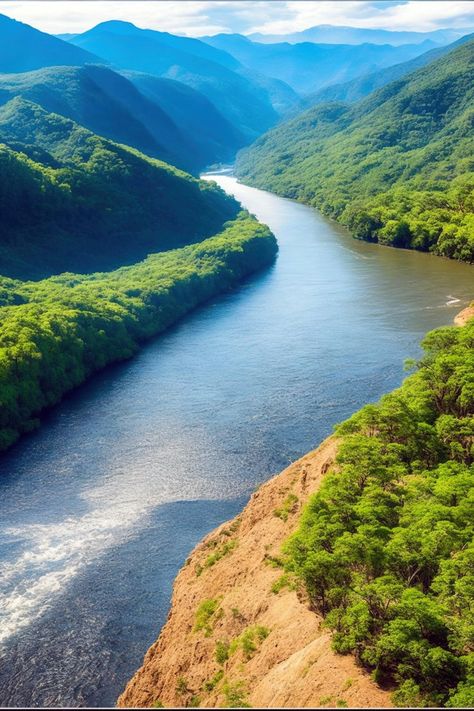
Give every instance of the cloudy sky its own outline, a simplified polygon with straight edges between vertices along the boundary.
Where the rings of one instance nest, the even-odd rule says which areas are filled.
[[[139,26],[195,36],[220,32],[239,32],[290,33],[318,24],[348,25],[362,27],[426,31],[440,28],[455,27],[467,28],[474,27],[474,2],[470,0],[344,0],[287,0],[113,0],[0,0],[0,12],[51,33],[81,32],[103,20],[118,19],[130,21]]]

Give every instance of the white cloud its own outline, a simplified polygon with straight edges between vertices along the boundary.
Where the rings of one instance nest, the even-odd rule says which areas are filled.
[[[81,32],[100,22],[110,19],[119,19],[129,21],[140,26],[183,34],[198,35],[222,32],[245,32],[287,33],[298,31],[316,24],[329,24],[391,29],[428,30],[444,27],[474,27],[474,4],[469,0],[389,0],[382,2],[375,0],[308,0],[304,1],[296,0],[167,0],[161,1],[151,0],[119,1],[101,0],[46,0],[33,2],[29,0],[0,0],[0,12],[51,33]]]

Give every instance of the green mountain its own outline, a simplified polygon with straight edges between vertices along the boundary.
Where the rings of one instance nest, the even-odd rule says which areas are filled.
[[[125,78],[105,67],[89,65],[81,67],[53,67],[25,73],[0,75],[0,105],[15,97],[20,96],[43,107],[46,111],[56,113],[71,119],[94,132],[118,142],[130,145],[149,155],[188,169],[199,166],[192,153],[191,145],[187,143],[186,137],[159,106],[146,98]]]
[[[362,76],[341,84],[337,84],[326,87],[313,94],[306,97],[304,102],[307,107],[321,103],[333,101],[340,101],[353,103],[361,99],[377,89],[422,67],[443,56],[462,44],[472,39],[474,35],[470,34],[463,37],[449,45],[432,49],[410,60]]]
[[[435,62],[380,89],[354,105],[331,103],[317,106],[262,136],[252,146],[241,153],[237,166],[237,176],[249,183],[307,203],[347,225],[357,237],[389,245],[433,251],[437,254],[469,261],[474,261],[474,40],[470,40]]]
[[[212,37],[206,37],[205,41],[214,47],[226,51],[252,70],[260,72],[285,82],[300,94],[307,94],[329,85],[346,81],[369,72],[410,59],[424,52],[433,45],[429,43],[399,46],[368,44],[353,45],[333,44],[315,44],[308,42],[297,44],[282,43],[272,44],[265,44],[254,42],[239,34],[220,34]]]
[[[264,130],[275,124],[279,116],[273,107],[267,90],[255,82],[237,72],[239,64],[233,57],[198,40],[176,36],[150,30],[142,30],[129,23],[112,21],[100,24],[88,31],[71,39],[73,45],[99,55],[117,67],[177,80],[204,94],[233,126],[245,135],[248,140],[252,140]]]
[[[0,108],[0,192],[2,227],[0,241],[0,274],[7,276],[37,278],[64,271],[92,271],[111,268],[142,259],[149,253],[178,247],[201,240],[219,231],[224,223],[235,216],[239,208],[238,203],[214,185],[196,179],[162,162],[146,156],[131,148],[119,145],[98,136],[69,119],[46,111],[38,105],[17,97]]]
[[[44,67],[58,65],[71,66],[100,62],[99,58],[87,51],[55,37],[37,30],[30,26],[0,14],[0,72],[24,72]]]

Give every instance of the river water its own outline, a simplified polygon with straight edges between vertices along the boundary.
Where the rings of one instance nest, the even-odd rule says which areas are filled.
[[[281,249],[275,265],[189,316],[161,337],[151,342],[131,361],[109,369],[72,394],[45,419],[42,427],[0,459],[0,591],[3,596],[0,608],[0,705],[19,706],[112,706],[166,618],[173,578],[196,542],[213,527],[237,513],[257,485],[323,440],[335,423],[401,382],[403,359],[418,355],[418,342],[426,330],[445,324],[474,296],[473,267],[426,255],[384,248],[352,240],[345,231],[307,207],[237,183],[233,177],[218,174],[216,181],[273,229]]]

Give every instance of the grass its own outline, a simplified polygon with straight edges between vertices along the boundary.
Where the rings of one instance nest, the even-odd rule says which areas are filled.
[[[247,692],[245,682],[241,680],[236,682],[226,682],[223,687],[223,694],[225,698],[227,708],[251,708],[251,706],[247,700]]]
[[[214,690],[224,677],[224,671],[220,668],[210,680],[204,682],[203,686],[203,690],[210,692]]]
[[[286,522],[290,513],[294,513],[296,509],[296,505],[298,501],[298,497],[294,494],[290,493],[285,499],[282,505],[273,512],[275,516]]]
[[[207,599],[202,601],[197,610],[195,616],[194,632],[204,631],[206,637],[209,637],[212,633],[215,622],[222,617],[223,612],[219,605],[219,599]]]
[[[237,637],[230,643],[228,651],[228,657],[235,653],[240,647],[246,660],[250,659],[264,640],[269,636],[270,630],[263,626],[255,625],[247,628]]]
[[[271,593],[278,594],[282,590],[286,588],[291,591],[296,589],[297,585],[295,578],[291,574],[285,573],[278,578],[271,586]]]

